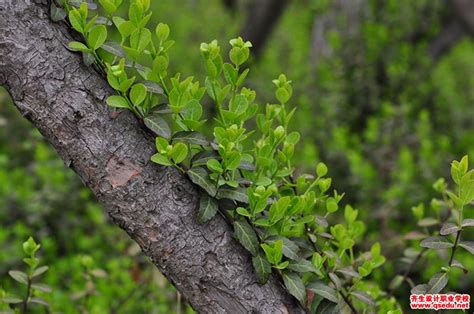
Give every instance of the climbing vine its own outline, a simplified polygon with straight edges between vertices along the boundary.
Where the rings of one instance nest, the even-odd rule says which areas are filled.
[[[85,64],[93,66],[106,77],[115,94],[107,98],[106,103],[117,110],[127,109],[134,113],[156,137],[156,153],[150,159],[161,166],[172,166],[185,173],[200,189],[200,203],[197,219],[204,224],[220,211],[232,223],[235,237],[252,256],[252,263],[261,285],[267,281],[272,272],[280,275],[286,288],[302,305],[313,311],[402,313],[391,293],[407,279],[409,272],[394,278],[387,293],[372,280],[371,274],[385,262],[379,242],[369,246],[364,241],[365,224],[357,218],[359,211],[349,205],[341,206],[343,195],[332,189],[328,169],[324,163],[318,163],[310,174],[296,174],[292,159],[301,134],[288,128],[295,111],[291,104],[292,82],[283,74],[274,80],[275,102],[258,105],[256,92],[244,85],[249,71],[246,65],[252,44],[240,37],[230,40],[228,47],[222,48],[216,40],[201,44],[200,51],[206,71],[204,82],[177,74],[169,74],[169,52],[174,42],[170,37],[170,28],[165,24],[150,26],[150,0],[129,0],[127,8],[122,0],[103,0],[82,2],[69,0],[51,4],[51,18],[57,21],[67,18],[72,28],[82,35],[82,41],[71,41],[68,46],[70,50],[81,53]],[[474,198],[474,171],[468,171],[467,157],[452,164],[452,176],[456,184],[456,191],[449,191],[444,181],[439,181],[434,185],[444,198],[432,206],[438,218],[424,217],[424,206],[412,209],[424,230],[420,237],[422,250],[412,260],[415,264],[428,249],[451,249],[451,254],[447,265],[427,283],[413,288],[416,293],[438,293],[447,285],[449,273],[453,267],[465,269],[454,257],[460,247],[474,253],[473,242],[461,241],[461,230],[474,225],[471,219],[463,220],[463,212]],[[215,115],[206,119],[203,108],[211,102]],[[344,219],[333,219],[334,213],[342,211]],[[117,15],[119,8],[125,8],[127,17]],[[341,221],[334,225],[328,221]],[[228,51],[228,56],[224,57],[223,51]],[[448,215],[439,215],[446,210]]]

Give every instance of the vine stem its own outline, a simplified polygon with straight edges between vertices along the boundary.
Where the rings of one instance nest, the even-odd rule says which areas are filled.
[[[31,289],[31,279],[29,275],[28,277],[27,288],[25,298],[23,302],[23,308],[22,313],[27,313],[28,308],[28,301],[30,297]]]
[[[420,251],[416,257],[404,273],[402,278],[402,282],[406,281],[409,275],[413,269],[414,267],[428,250],[429,249],[425,248],[424,249]],[[390,289],[389,293],[386,298],[390,298],[394,293],[396,289]]]
[[[462,230],[457,231],[457,232],[455,240],[454,245],[452,248],[451,254],[449,262],[449,264],[447,265],[451,266],[454,259],[454,257],[456,249],[457,248],[461,233]]]
[[[329,271],[328,266],[326,260],[323,264],[323,266],[325,270],[328,275],[328,277],[332,283],[333,283],[336,288],[337,292],[340,294],[344,301],[349,307],[353,313],[354,314],[358,314],[358,312],[357,310],[349,298],[342,290],[338,289],[336,284],[329,275]],[[312,239],[309,239],[309,242],[311,242],[314,250],[320,254],[321,254],[320,250],[318,248],[315,243],[310,240]]]

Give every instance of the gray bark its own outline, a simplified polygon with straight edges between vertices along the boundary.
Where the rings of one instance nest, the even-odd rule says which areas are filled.
[[[80,56],[67,51],[65,45],[72,39],[65,24],[54,24],[49,21],[46,1],[20,0],[0,0],[0,85],[6,85],[19,111],[37,127],[57,151],[67,166],[73,168],[102,204],[114,222],[126,231],[140,246],[143,251],[177,288],[193,307],[197,311],[205,313],[296,313],[304,312],[284,289],[277,277],[272,277],[267,285],[259,285],[251,266],[249,255],[233,238],[230,226],[219,215],[204,226],[197,223],[196,218],[198,195],[195,188],[184,175],[171,168],[159,167],[148,160],[154,152],[154,141],[141,127],[137,119],[127,112],[113,114],[104,103],[104,99],[112,92],[104,79],[91,69],[82,65]]]

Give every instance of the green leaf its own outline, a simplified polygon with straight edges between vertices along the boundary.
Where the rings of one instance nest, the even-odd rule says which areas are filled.
[[[460,229],[458,226],[452,223],[444,223],[440,231],[440,234],[443,235],[447,235],[455,233],[459,231]]]
[[[114,23],[119,31],[122,37],[123,38],[127,38],[135,29],[135,27],[131,21],[127,21],[122,18],[118,16],[114,16],[112,19]]]
[[[105,26],[103,25],[98,25],[94,27],[93,27],[88,34],[88,40],[90,45],[93,50],[97,50],[99,48],[103,45],[107,38],[107,30]]]
[[[309,289],[315,293],[328,300],[335,303],[338,303],[339,301],[336,290],[332,288],[323,282],[321,281],[313,281],[308,285],[308,289]]]
[[[163,23],[159,23],[156,28],[155,31],[155,33],[158,39],[162,42],[166,41],[168,38],[170,33],[170,29],[168,25]]]
[[[117,108],[129,108],[129,106],[128,102],[125,98],[121,96],[113,95],[114,96],[109,96],[106,100],[106,102],[109,106]]]
[[[84,33],[84,28],[85,24],[80,12],[77,9],[73,8],[70,12],[69,10],[69,20],[71,24],[72,27],[77,31],[82,34]]]
[[[458,245],[468,251],[469,253],[474,254],[474,241],[461,241]]]
[[[252,262],[253,266],[258,278],[258,282],[261,284],[265,284],[266,283],[271,272],[271,265],[261,253],[260,253],[255,256],[252,257]]]
[[[273,243],[278,240],[282,240],[283,244],[283,248],[282,248],[284,256],[293,260],[298,260],[301,258],[299,254],[300,249],[296,243],[285,237],[279,236],[275,236],[268,239],[268,243]]]
[[[204,223],[208,221],[214,217],[218,210],[218,205],[217,201],[213,198],[206,194],[202,193],[200,196],[200,203],[198,215],[198,219],[199,223]]]
[[[12,270],[7,273],[12,277],[12,278],[18,282],[19,282],[26,285],[28,284],[28,275],[25,273],[20,271],[14,270]]]
[[[376,306],[376,304],[373,298],[367,293],[363,291],[356,291],[358,290],[350,292],[352,293],[350,294],[355,297],[361,301],[369,305],[370,306]]]
[[[152,156],[151,155],[151,160],[155,163],[166,166],[169,166],[173,165],[169,158],[165,156],[160,154],[161,153],[157,153]]]
[[[208,139],[202,134],[198,132],[194,131],[181,131],[174,134],[172,140],[175,141],[181,141],[190,144],[200,145],[205,146],[209,146],[210,144],[210,140]]]
[[[191,120],[197,121],[201,118],[203,111],[201,104],[196,99],[192,99],[192,100],[188,102],[183,112],[183,115],[186,119]]]
[[[171,157],[176,164],[180,163],[185,160],[188,154],[188,148],[186,144],[179,142],[173,145],[173,149],[171,151]]]
[[[52,292],[52,288],[46,284],[36,283],[37,284],[32,284],[31,286],[34,290],[38,290],[43,292],[48,293]]]
[[[452,247],[453,247],[453,243],[449,242],[446,238],[438,236],[433,236],[425,239],[421,241],[420,246],[422,247],[436,249],[446,249]]]
[[[151,41],[151,32],[146,28],[140,28],[142,29],[137,29],[131,33],[130,38],[130,42],[131,48],[135,49],[140,53],[148,46]]]
[[[328,170],[327,166],[323,163],[321,162],[317,164],[316,169],[316,173],[318,177],[323,177],[327,174]]]
[[[36,277],[42,274],[48,270],[50,268],[47,266],[40,266],[42,267],[38,267],[32,274],[32,277]]]
[[[99,2],[101,5],[109,15],[112,15],[117,9],[117,5],[116,7],[115,3],[110,0],[99,0]]]
[[[194,167],[187,171],[187,173],[192,182],[204,189],[209,195],[214,196],[215,196],[217,192],[215,184],[211,181],[207,172],[203,167]]]
[[[259,246],[259,242],[256,233],[248,223],[244,221],[234,221],[233,225],[234,227],[234,234],[237,239],[242,245],[245,248],[254,256],[258,255]]]
[[[301,279],[297,274],[290,272],[284,272],[283,275],[283,279],[285,286],[290,294],[294,296],[301,304],[305,304],[306,302],[306,290],[302,280]]]
[[[312,272],[317,273],[318,271],[313,264],[309,261],[305,259],[301,259],[297,261],[293,261],[289,263],[288,268],[289,269],[293,271],[303,273]]]
[[[237,95],[234,99],[234,101],[231,101],[229,107],[230,111],[238,115],[240,115],[246,111],[248,107],[248,101],[246,97],[242,95]]]
[[[139,106],[145,99],[147,94],[147,89],[143,84],[139,83],[133,86],[130,91],[130,99],[135,106]]]
[[[236,210],[237,213],[242,216],[247,217],[251,217],[251,213],[246,209],[242,207],[237,207]]]
[[[427,292],[429,294],[436,294],[440,292],[446,286],[448,282],[448,278],[447,273],[437,273],[430,279],[428,283],[429,289]]]
[[[165,138],[168,139],[171,137],[171,131],[168,124],[161,116],[161,115],[155,112],[148,116],[144,118],[144,121],[145,125],[157,135]]]
[[[70,42],[69,42],[68,46],[70,50],[74,51],[87,52],[91,50],[84,44],[80,42],[74,41]]]

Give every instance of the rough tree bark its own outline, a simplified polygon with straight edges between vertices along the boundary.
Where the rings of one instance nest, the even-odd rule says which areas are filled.
[[[197,311],[205,313],[299,313],[303,311],[292,297],[287,294],[277,278],[272,277],[266,285],[259,285],[252,269],[249,256],[232,237],[231,229],[220,215],[205,225],[196,224],[196,213],[198,198],[195,187],[182,175],[174,169],[160,167],[150,162],[149,158],[154,152],[154,141],[140,126],[137,120],[128,112],[112,114],[104,103],[104,99],[112,92],[104,79],[91,69],[82,65],[80,56],[66,50],[65,44],[72,39],[65,24],[54,24],[49,21],[46,0],[0,0],[0,85],[6,85],[19,111],[34,124],[55,148],[67,166],[73,168],[102,204],[114,222],[126,231],[140,246],[143,251],[177,288]]]

